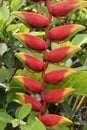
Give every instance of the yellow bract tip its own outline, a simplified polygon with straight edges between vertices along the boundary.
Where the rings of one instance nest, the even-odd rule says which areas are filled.
[[[76,24],[75,24],[71,32],[75,32],[76,33],[80,31],[85,29],[86,27],[82,25]]]
[[[64,78],[65,77],[66,77],[73,74],[77,73],[77,70],[73,69],[69,69],[65,74]]]
[[[20,17],[23,17],[22,12],[23,11],[15,11],[10,14],[12,15]]]
[[[65,117],[62,117],[60,121],[54,126],[51,128],[56,129],[57,129],[65,125],[70,125],[74,123],[69,119]]]
[[[63,94],[63,96],[59,102],[57,103],[60,103],[64,101],[69,95],[75,92],[75,89],[73,88],[65,88],[65,90]]]
[[[66,125],[70,125],[74,123],[69,119],[65,117],[64,117],[60,120],[59,124],[61,125],[65,125],[64,124]]]
[[[24,94],[22,93],[18,93],[17,91],[16,95],[18,99],[15,99],[14,101],[20,104],[24,104]]]
[[[14,33],[13,36],[18,39],[23,38],[23,33]]]
[[[23,76],[14,76],[13,79],[19,81],[19,82],[23,82],[22,77]]]
[[[20,59],[25,60],[25,55],[24,57],[25,53],[20,53],[22,52],[18,53],[14,53],[16,54],[14,55]]]
[[[69,54],[71,52],[76,52],[80,50],[82,48],[78,46],[70,46],[69,51],[68,50]]]

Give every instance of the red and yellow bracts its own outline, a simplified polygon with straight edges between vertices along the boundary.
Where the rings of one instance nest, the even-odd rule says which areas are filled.
[[[44,63],[39,59],[34,56],[31,55],[26,53],[20,53],[22,52],[18,53],[15,53],[15,55],[25,66],[26,64],[26,68],[27,66],[29,70],[30,69],[36,72],[39,72],[43,70],[44,68]]]
[[[15,80],[25,89],[30,92],[37,93],[39,93],[42,89],[42,84],[38,81],[34,79],[24,76],[15,76],[13,77],[14,79]]]
[[[46,114],[41,116],[40,117],[41,122],[47,127],[47,128],[56,130],[60,127],[66,125],[70,125],[74,123],[69,119],[65,117],[57,115],[51,114]]]
[[[14,101],[22,105],[25,104],[26,104],[30,103],[32,106],[32,110],[35,111],[39,112],[42,106],[42,105],[38,100],[33,97],[23,93],[18,93],[20,92],[16,93],[18,99],[15,99]]]
[[[31,13],[33,12],[19,11],[14,11],[16,12],[12,12],[12,16],[13,15],[20,19],[26,26],[30,27],[31,26],[37,28],[43,28],[47,26],[48,24],[48,19],[45,17],[39,14]]]
[[[44,96],[45,101],[49,103],[60,103],[64,101],[68,96],[74,92],[75,92],[75,89],[73,88],[60,88],[58,89],[52,90],[46,93]]]

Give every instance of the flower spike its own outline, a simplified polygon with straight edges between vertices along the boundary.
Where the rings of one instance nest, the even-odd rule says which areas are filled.
[[[59,103],[63,102],[66,98],[74,92],[75,92],[75,89],[73,88],[60,88],[58,89],[57,89],[47,92],[44,97],[46,102],[51,103]]]
[[[70,125],[74,123],[69,119],[65,117],[57,115],[51,114],[44,114],[46,115],[42,115],[40,118],[41,121],[47,128],[56,130],[60,127],[64,126],[65,125]]]
[[[47,60],[52,63],[55,63],[60,62],[74,53],[81,49],[79,46],[65,46],[63,47],[57,48],[47,53],[46,60]]]
[[[38,28],[43,28],[47,26],[48,24],[48,19],[43,16],[39,14],[31,13],[33,12],[19,11],[14,11],[16,12],[12,12],[12,16],[13,15],[20,19],[26,26],[30,27],[30,26]]]
[[[38,52],[45,50],[45,44],[46,44],[44,40],[38,37],[25,33],[15,33],[13,36],[20,41],[23,45],[29,49],[31,49]]]
[[[40,82],[34,79],[24,76],[14,76],[13,79],[16,80],[20,85],[21,83],[21,86],[25,89],[30,92],[37,93],[39,93],[41,91],[42,87],[42,86]]]
[[[16,94],[18,98],[19,99],[15,99],[14,101],[22,105],[25,104],[26,104],[30,103],[32,106],[32,110],[37,111],[37,112],[40,111],[40,110],[42,106],[42,105],[38,100],[33,97],[30,96],[26,94],[17,92]]]
[[[65,69],[61,70],[58,70],[52,71],[46,74],[45,75],[45,79],[44,79],[47,83],[52,84],[57,84],[61,82],[66,78],[71,75],[75,74],[77,71],[73,69]]]
[[[27,67],[36,72],[39,72],[43,70],[44,63],[42,61],[35,57],[31,55],[26,53],[20,53],[22,52],[19,53],[15,53],[15,56],[17,56],[17,58],[23,62]]]
[[[50,39],[55,42],[59,42],[69,39],[78,32],[85,29],[85,27],[81,25],[75,24],[67,24],[69,25],[65,25],[57,27],[56,27],[50,30],[49,35],[50,33]]]
[[[52,5],[50,9],[51,14],[55,17],[60,18],[61,17],[65,17],[72,14],[74,12],[78,9],[80,9],[82,7],[87,7],[87,1],[81,0],[71,0],[67,1],[59,2],[57,3]]]

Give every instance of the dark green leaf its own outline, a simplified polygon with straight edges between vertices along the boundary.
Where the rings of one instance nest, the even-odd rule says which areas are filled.
[[[8,123],[6,123],[2,121],[0,121],[0,130],[5,130],[5,128],[7,124]]]
[[[6,81],[10,79],[14,72],[14,69],[7,69],[3,68],[1,69],[0,70],[0,82],[2,82]]]
[[[67,100],[63,102],[62,105],[66,115],[70,118],[71,116],[72,118],[72,110],[69,105],[67,101]]]

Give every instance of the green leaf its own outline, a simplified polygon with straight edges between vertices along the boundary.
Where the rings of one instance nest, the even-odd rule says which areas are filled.
[[[31,126],[30,130],[46,130],[45,126],[43,125],[41,121],[37,119],[33,125]]]
[[[13,11],[17,11],[19,9],[25,4],[26,0],[12,0],[11,5],[12,12]]]
[[[66,115],[70,118],[72,117],[72,110],[69,105],[67,101],[67,100],[63,102],[62,105]]]
[[[87,130],[87,125],[85,125],[83,130]]]
[[[24,105],[20,107],[19,111],[16,113],[19,114],[15,116],[20,120],[22,120],[30,113],[31,109],[31,106],[32,108],[31,104],[24,104]]]
[[[73,38],[71,42],[72,44],[77,46],[77,45],[81,46],[82,44],[87,43],[87,35],[85,34],[79,34],[77,35]]]
[[[15,63],[15,59],[14,55],[10,52],[8,52],[5,56],[4,62],[7,68],[8,66],[9,69],[14,68]]]
[[[32,112],[28,117],[27,120],[27,125],[28,123],[30,127],[35,121],[35,117],[37,116],[37,113],[36,112]]]
[[[0,112],[0,121],[7,123],[11,123],[11,122],[14,118],[7,114],[8,113]]]
[[[8,123],[6,123],[2,121],[0,121],[0,130],[5,130],[5,128],[7,124]]]
[[[0,7],[0,21],[2,18],[5,22],[9,17],[9,13],[10,15],[9,10],[5,5],[4,5]]]
[[[7,45],[4,43],[0,43],[0,56],[2,56],[8,49]]]
[[[22,130],[30,130],[30,126],[28,125],[22,125],[18,127]]]
[[[0,70],[0,82],[3,82],[9,80],[12,76],[14,72],[14,69],[10,69],[2,68]]]
[[[21,24],[11,24],[7,27],[6,31],[8,32],[12,31],[16,31],[28,33],[29,32],[29,28],[27,28],[24,24],[20,23]]]

